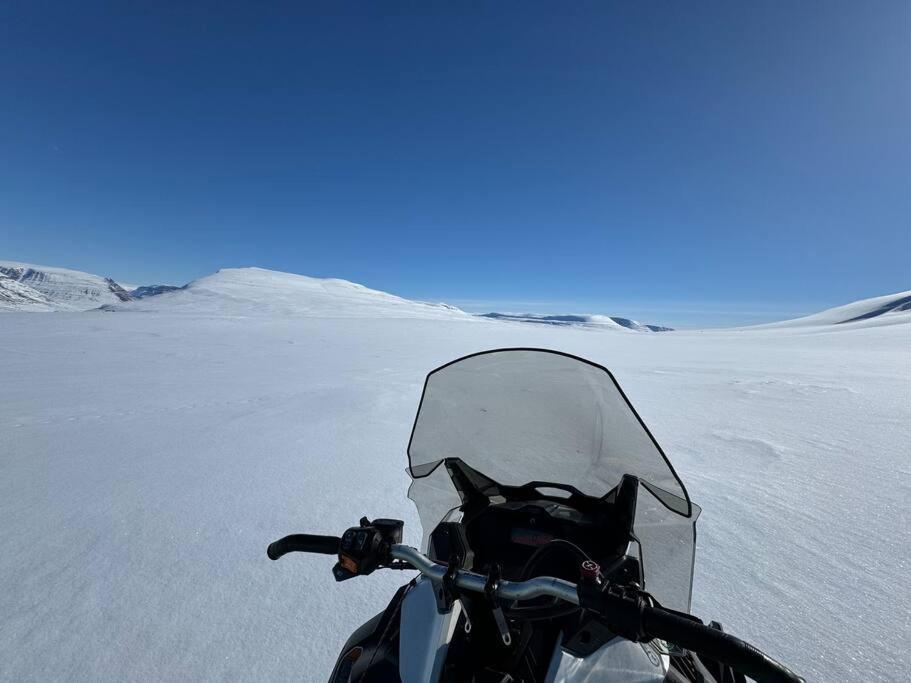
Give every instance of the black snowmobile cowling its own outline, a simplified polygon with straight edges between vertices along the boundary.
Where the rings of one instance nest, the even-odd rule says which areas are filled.
[[[698,511],[670,462],[609,371],[600,365],[555,350],[520,348],[480,352],[446,364],[428,374],[408,447],[411,499],[416,503],[424,529],[423,551],[402,544],[402,521],[365,518],[338,537],[294,534],[269,545],[268,556],[274,560],[291,551],[336,555],[333,574],[338,582],[386,569],[418,572],[395,596],[387,609],[356,631],[345,645],[329,680],[334,681],[515,681],[563,683],[578,681],[687,681],[739,683],[747,676],[758,681],[803,681],[801,677],[751,645],[689,614]]]

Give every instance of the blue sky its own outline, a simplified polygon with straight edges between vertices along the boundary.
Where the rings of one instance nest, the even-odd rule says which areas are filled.
[[[774,319],[911,287],[911,49],[908,45],[911,5],[906,2],[732,2],[251,3],[49,3],[30,0],[0,5],[0,257],[82,269],[137,283],[184,282],[222,267],[248,265],[348,279],[413,298],[448,300],[474,310],[607,313],[680,326],[730,324]]]

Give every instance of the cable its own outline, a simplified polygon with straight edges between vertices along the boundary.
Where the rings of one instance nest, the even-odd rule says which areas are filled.
[[[520,580],[525,580],[529,578],[531,572],[540,562],[542,558],[557,550],[564,549],[573,552],[577,557],[583,561],[592,559],[580,547],[568,541],[561,539],[554,539],[537,549],[528,559],[520,574]]]

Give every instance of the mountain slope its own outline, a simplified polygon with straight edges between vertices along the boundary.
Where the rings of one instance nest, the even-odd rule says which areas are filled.
[[[214,274],[194,281],[183,287],[126,303],[104,306],[107,311],[146,311],[186,313],[208,316],[243,317],[273,315],[299,317],[348,318],[355,317],[457,318],[469,320],[474,317],[448,304],[413,301],[344,280],[318,278],[257,268],[232,268],[220,270]]]
[[[768,329],[842,325],[846,328],[861,326],[873,326],[899,324],[911,322],[911,290],[857,301],[799,318],[761,325],[744,329]]]
[[[139,299],[151,296],[156,296],[165,293],[181,289],[181,287],[170,285],[150,285],[146,286],[139,286],[132,288],[129,292],[132,299]]]
[[[0,272],[0,310],[39,312],[47,312],[55,310],[53,304],[45,295],[31,287],[12,278],[3,272]]]
[[[6,293],[0,300],[0,310],[46,311],[82,311],[100,307],[105,304],[119,303],[130,300],[130,294],[112,279],[84,272],[62,268],[41,266],[17,262],[0,261],[0,275],[5,276],[2,286]],[[34,300],[41,303],[28,303],[27,300]],[[36,300],[35,293],[41,297]]]

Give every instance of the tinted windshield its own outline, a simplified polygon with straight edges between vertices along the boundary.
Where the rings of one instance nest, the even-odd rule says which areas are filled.
[[[409,494],[417,504],[426,536],[460,501],[440,463],[447,458],[457,458],[500,484],[520,486],[533,481],[569,484],[588,496],[602,497],[617,486],[625,473],[638,477],[642,483],[636,528],[643,545],[643,563],[650,591],[663,582],[669,587],[661,591],[669,607],[688,608],[696,510],[666,457],[610,373],[603,367],[566,354],[536,349],[510,349],[481,353],[457,360],[432,372],[427,379],[408,450],[410,474],[415,481]],[[673,552],[673,567],[657,568]],[[646,547],[648,538],[662,539],[652,548]],[[665,551],[657,547],[672,541]]]
[[[536,480],[569,484],[589,495],[599,497],[613,489],[625,474],[632,474],[660,489],[666,504],[683,515],[689,514],[689,502],[685,489],[656,442],[640,420],[611,374],[604,368],[575,357],[549,351],[521,349],[487,352],[458,360],[429,374],[408,450],[412,477],[426,476],[443,458],[458,458],[502,484],[519,485]]]

